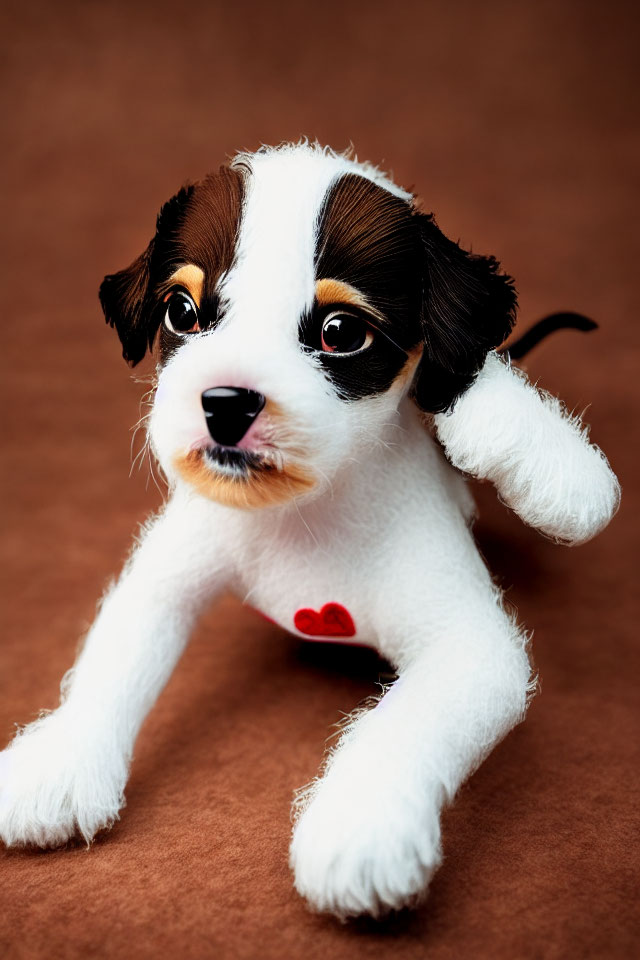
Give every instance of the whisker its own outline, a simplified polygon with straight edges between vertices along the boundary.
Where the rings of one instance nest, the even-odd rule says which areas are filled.
[[[297,512],[299,517],[303,524],[318,549],[320,544],[316,536],[303,516],[297,501],[297,498],[294,497],[293,500]]]

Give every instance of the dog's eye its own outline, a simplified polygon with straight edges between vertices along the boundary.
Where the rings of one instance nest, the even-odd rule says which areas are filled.
[[[323,351],[335,353],[346,354],[357,352],[369,346],[373,340],[373,332],[364,319],[357,315],[333,310],[325,319],[323,323],[321,337],[321,346]]]
[[[166,327],[172,332],[180,335],[184,334],[200,332],[197,309],[191,297],[185,291],[175,291],[166,298],[167,306],[164,321]]]

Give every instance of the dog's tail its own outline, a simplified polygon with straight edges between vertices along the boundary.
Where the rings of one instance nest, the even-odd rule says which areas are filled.
[[[500,348],[499,353],[508,353],[512,360],[521,359],[542,340],[555,331],[562,329],[574,329],[584,332],[589,332],[598,328],[598,324],[585,316],[574,312],[559,312],[547,316],[536,323],[520,337],[513,342],[509,346]]]

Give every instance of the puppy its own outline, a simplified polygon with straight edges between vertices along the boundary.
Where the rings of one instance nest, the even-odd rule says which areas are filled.
[[[433,217],[418,210],[414,198],[373,167],[304,143],[239,155],[216,174],[183,189],[162,207],[151,243],[129,267],[104,279],[100,295],[106,318],[118,333],[126,361],[136,365],[157,342],[159,370],[148,430],[152,449],[169,482],[169,500],[137,541],[117,584],[107,591],[56,710],[24,728],[1,756],[0,834],[7,845],[57,846],[78,834],[88,841],[118,818],[137,733],[183,650],[196,619],[222,590],[229,589],[296,636],[367,642],[392,662],[399,676],[375,707],[354,717],[316,780],[298,799],[290,857],[296,888],[314,908],[342,917],[381,913],[417,902],[441,860],[440,811],[499,740],[523,718],[533,686],[525,635],[506,610],[469,532],[474,507],[462,473],[493,481],[501,497],[523,520],[559,542],[583,543],[605,526],[617,508],[620,488],[603,455],[556,399],[541,393],[495,351],[511,331],[517,301],[513,283],[493,258],[469,254],[441,233]]]

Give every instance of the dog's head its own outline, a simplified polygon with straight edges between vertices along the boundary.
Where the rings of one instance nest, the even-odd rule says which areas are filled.
[[[513,324],[516,298],[511,279],[499,273],[496,260],[467,253],[440,232],[433,217],[417,210],[413,198],[373,168],[311,145],[296,145],[239,155],[229,166],[182,190],[162,207],[151,244],[127,269],[105,278],[99,294],[106,317],[119,334],[125,358],[134,366],[159,341],[159,374],[149,429],[153,448],[170,481],[186,480],[206,496],[234,506],[265,506],[320,492],[363,448],[382,440],[403,396],[409,392],[422,411],[447,410],[472,381],[489,351],[504,341]]]

